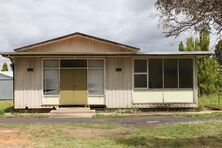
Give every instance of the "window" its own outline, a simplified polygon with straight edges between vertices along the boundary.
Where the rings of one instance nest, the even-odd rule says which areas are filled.
[[[138,60],[134,60],[134,88],[147,88],[147,71],[148,73],[147,66],[147,60],[141,59],[136,59]]]
[[[100,95],[104,95],[104,61],[102,60],[88,60],[88,91],[89,95],[93,96],[93,95],[97,96]]]
[[[44,66],[44,77],[43,81],[44,87],[44,95],[59,95],[59,61],[57,60],[45,60],[43,64]]]
[[[180,59],[179,62],[179,88],[193,88],[193,63],[192,59]]]
[[[137,73],[147,73],[147,60],[142,60],[138,59],[140,60],[135,60],[134,63],[134,72]]]
[[[178,75],[177,66],[178,68],[177,63],[177,59],[165,59],[164,62],[164,88],[178,88]]]
[[[85,67],[86,69],[87,65],[87,61],[85,60],[61,60],[61,67],[64,68],[84,68]]]
[[[45,60],[43,64],[44,66],[44,68],[58,68],[59,67],[59,63],[58,60]]]
[[[149,59],[149,88],[161,88],[163,87],[162,76],[162,59]]]

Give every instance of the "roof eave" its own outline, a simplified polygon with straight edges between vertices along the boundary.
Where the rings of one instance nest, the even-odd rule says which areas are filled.
[[[85,53],[87,52],[81,53],[77,53],[69,52],[71,53],[65,52],[2,52],[0,55],[5,56],[3,57],[7,57],[22,56],[60,56],[58,57],[65,56],[173,56],[177,57],[175,56],[198,57],[202,57],[209,56],[213,55],[213,52],[163,52],[158,52],[140,53],[122,52],[117,52],[99,53]]]

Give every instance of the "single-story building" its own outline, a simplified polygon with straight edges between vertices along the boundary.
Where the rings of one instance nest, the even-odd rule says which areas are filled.
[[[11,71],[6,71],[4,72],[0,72],[0,100],[11,99],[13,99],[13,72]]]
[[[201,57],[211,55],[211,52],[148,52],[144,53],[138,48],[96,37],[80,33],[75,33],[69,35],[26,46],[14,50],[14,52],[8,52],[0,53],[2,56],[10,58],[14,65],[14,106],[16,109],[33,108],[43,108],[53,106],[92,105],[100,105],[109,108],[128,108],[133,107],[150,108],[165,107],[163,108],[178,107],[198,107],[197,75],[196,60]]]

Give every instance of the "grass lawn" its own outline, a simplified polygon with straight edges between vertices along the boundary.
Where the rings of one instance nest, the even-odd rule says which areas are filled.
[[[210,94],[212,95],[206,96],[206,95],[199,98],[199,106],[204,106],[213,108],[218,109],[222,109],[222,97],[221,95],[219,100],[218,97],[218,95],[214,94]]]
[[[44,118],[48,116],[41,114],[40,114],[34,110],[31,112],[29,112],[25,110],[21,111],[15,110],[13,108],[13,104],[12,100],[0,100],[0,118],[17,118],[21,117],[26,118],[32,117],[30,118]]]
[[[0,133],[5,133],[0,135],[0,147],[8,146],[9,147],[71,147],[82,147],[91,148],[98,147],[114,148],[139,147],[143,148],[152,147],[176,147],[174,148],[183,147],[222,147],[222,122],[210,122],[206,123],[190,124],[191,123],[183,124],[175,124],[160,126],[145,126],[141,127],[135,126],[124,126],[111,124],[97,123],[74,123],[52,124],[0,124]]]

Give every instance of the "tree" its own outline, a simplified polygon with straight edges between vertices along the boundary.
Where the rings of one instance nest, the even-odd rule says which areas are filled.
[[[179,45],[179,51],[184,51],[185,50],[183,42],[181,41]]]
[[[210,40],[210,31],[206,28],[204,28],[204,29],[200,31],[199,35],[199,39],[197,38],[195,38],[195,42],[193,37],[191,37],[187,38],[186,43],[186,47],[182,48],[185,49],[182,51],[207,51],[209,50]],[[180,47],[180,45],[184,43],[181,41],[179,45],[179,49]],[[179,51],[181,51],[180,49]]]
[[[0,71],[8,71],[8,66],[5,62],[2,67],[2,70]]]
[[[206,27],[211,30],[214,28],[217,32],[219,35],[222,31],[222,1],[220,0],[157,0],[155,4],[156,8],[160,13],[160,23],[165,32],[166,37],[174,36],[176,37],[181,33],[186,31],[189,30],[201,31],[202,29]]]
[[[219,69],[220,69],[220,66],[217,61],[214,57],[205,57],[207,58],[198,59],[197,64],[198,74],[198,82],[199,94],[201,95],[205,94],[209,95],[210,93],[214,93],[218,91],[222,88],[222,76]],[[187,38],[186,45],[186,46],[184,49],[184,51],[207,51],[209,50],[210,38],[210,33],[207,29],[202,29],[204,30],[200,31],[199,38],[195,38],[195,42],[193,37],[191,37]]]
[[[208,51],[209,50],[210,40],[210,32],[207,28],[203,28],[205,29],[201,30],[199,35],[200,37],[199,41],[200,49],[203,51]]]
[[[189,37],[186,42],[186,47],[187,45],[186,50],[187,51],[193,51],[195,47],[195,43],[194,42],[193,37]]]
[[[215,57],[221,66],[222,64],[222,38],[217,44],[215,48]]]

